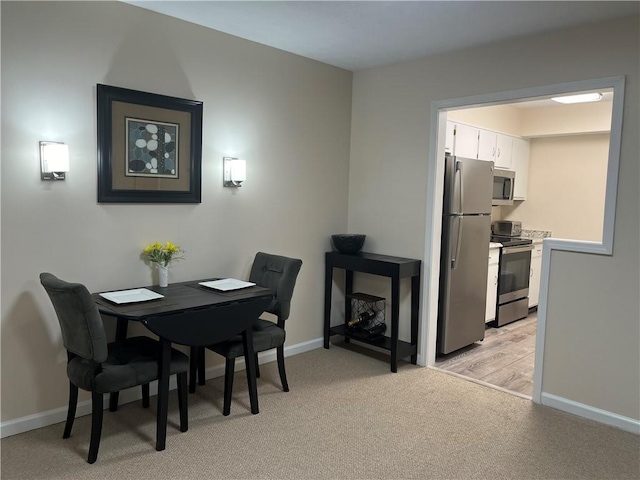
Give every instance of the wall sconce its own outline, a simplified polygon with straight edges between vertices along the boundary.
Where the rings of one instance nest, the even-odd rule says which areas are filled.
[[[227,157],[223,157],[223,186],[228,187],[241,187],[242,182],[246,181],[246,161],[237,158]]]
[[[40,141],[40,148],[41,170],[41,180],[65,180],[65,173],[69,171],[69,156],[68,145],[60,142],[54,142]]]

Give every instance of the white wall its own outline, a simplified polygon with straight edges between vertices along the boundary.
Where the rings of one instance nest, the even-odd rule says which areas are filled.
[[[632,419],[640,419],[640,313],[637,299],[640,288],[640,228],[638,212],[639,144],[639,69],[638,16],[627,19],[500,43],[356,73],[354,77],[352,136],[349,194],[349,229],[369,234],[374,252],[422,258],[425,244],[425,222],[428,206],[426,187],[431,105],[435,101],[592,79],[625,75],[626,83],[614,248],[612,257],[556,251],[551,259],[544,369],[542,385],[543,392]],[[381,285],[379,292],[372,288],[371,294],[385,294]],[[424,264],[425,273],[436,265]]]
[[[346,230],[352,73],[118,2],[2,2],[2,369],[2,422],[60,407],[67,402],[66,359],[55,314],[37,276],[47,270],[65,279],[84,283],[92,291],[148,285],[157,281],[139,256],[144,245],[152,241],[171,241],[186,248],[186,259],[171,268],[170,282],[213,276],[247,277],[254,254],[259,250],[301,258],[304,262],[294,295],[287,341],[289,345],[322,337],[324,254],[330,247],[329,235]],[[96,83],[204,101],[201,205],[149,204],[97,204],[96,117]],[[64,182],[40,182],[38,142],[43,139],[69,143],[71,171]],[[248,161],[248,180],[238,191],[222,187],[222,157],[240,155]]]

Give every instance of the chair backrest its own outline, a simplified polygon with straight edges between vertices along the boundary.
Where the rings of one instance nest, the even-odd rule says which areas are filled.
[[[91,295],[84,285],[76,283],[68,283],[49,273],[40,273],[40,281],[50,298],[56,312],[62,333],[63,343],[67,351],[86,359],[101,363],[105,361],[108,353],[106,337],[101,317],[96,305]]]
[[[302,265],[302,260],[261,252],[257,252],[251,270],[249,280],[259,285],[270,289],[274,295],[275,299],[266,311],[277,316],[279,323],[284,321],[289,318],[291,300],[297,277]]]

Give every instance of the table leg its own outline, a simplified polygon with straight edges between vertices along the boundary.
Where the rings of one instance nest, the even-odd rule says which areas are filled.
[[[392,276],[391,309],[391,372],[397,372],[399,327],[399,299],[400,281],[397,276]]]
[[[158,375],[158,389],[157,412],[157,429],[156,450],[161,451],[165,449],[166,441],[167,420],[168,410],[169,382],[171,350],[171,342],[160,337],[160,343],[161,347],[160,356],[158,363],[159,374]]]
[[[120,340],[126,339],[127,335],[128,325],[128,319],[118,317],[117,320],[115,339]],[[119,392],[113,392],[110,394],[109,405],[109,411],[113,412],[117,411],[118,407],[119,397]]]
[[[332,282],[333,269],[332,265],[327,260],[326,264],[325,277],[325,293],[324,316],[324,348],[329,349],[331,314],[331,306],[332,288],[333,280]]]
[[[420,275],[412,277],[411,292],[411,345],[416,347],[416,353],[411,355],[411,363],[416,366],[417,362],[417,350],[418,334],[419,312],[420,283]]]
[[[352,318],[352,305],[350,296],[353,292],[353,284],[354,272],[351,270],[345,270],[345,312],[344,327],[346,332],[348,323]],[[344,340],[345,343],[350,343],[350,338],[345,335]]]
[[[245,362],[248,386],[250,398],[251,412],[255,414],[259,413],[256,379],[255,360],[253,345],[252,329],[251,324],[242,334],[244,346]]]
[[[197,374],[200,351],[199,347],[192,346],[190,347],[189,366],[189,393],[194,393],[196,389],[196,378]]]

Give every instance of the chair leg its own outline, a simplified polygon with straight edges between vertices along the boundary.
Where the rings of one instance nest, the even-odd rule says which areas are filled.
[[[231,400],[234,376],[235,364],[235,359],[233,358],[229,359],[228,357],[225,364],[225,379],[224,396],[223,415],[227,417],[230,413]]]
[[[190,347],[189,368],[189,393],[194,393],[196,390],[196,378],[198,367],[198,358],[201,352],[199,347],[192,346]]]
[[[185,433],[188,429],[188,422],[187,389],[187,375],[186,371],[181,373],[177,374],[178,400],[179,407],[180,421],[180,431]]]
[[[110,395],[109,404],[109,408],[110,412],[113,412],[117,411],[118,407],[119,397],[119,392],[112,392]]]
[[[103,395],[100,393],[92,392],[92,420],[91,435],[88,459],[88,463],[93,464],[97,459],[101,435],[103,416]]]
[[[205,355],[206,351],[204,347],[198,347],[199,351],[198,357],[198,384],[203,386],[206,385],[205,372]]]
[[[75,417],[77,404],[78,394],[78,387],[70,383],[68,412],[64,431],[63,436],[63,440],[70,437]]]
[[[150,388],[148,383],[141,385],[142,393],[142,404],[143,408],[149,408],[150,404]]]
[[[281,347],[277,347],[277,362],[281,381],[283,389],[283,391],[288,392],[289,388],[287,380],[286,375],[284,360],[284,346],[279,346]]]
[[[258,355],[256,352],[255,357],[255,366],[256,378],[259,378],[260,376],[260,372],[258,359]]]

